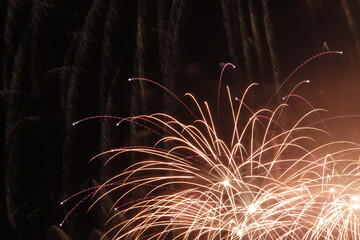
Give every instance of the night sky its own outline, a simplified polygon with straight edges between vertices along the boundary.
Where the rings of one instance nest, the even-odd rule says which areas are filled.
[[[343,51],[342,55],[328,54],[311,61],[296,73],[279,92],[272,106],[279,104],[282,97],[301,81],[309,79],[310,83],[299,87],[296,93],[307,99],[314,107],[329,109],[329,116],[349,116],[328,123],[332,139],[344,139],[360,142],[359,109],[360,71],[360,2],[350,0],[258,0],[208,0],[204,1],[180,0],[5,0],[0,3],[1,50],[0,147],[0,177],[1,181],[0,210],[0,239],[97,239],[105,229],[104,225],[113,199],[106,199],[87,214],[91,201],[87,200],[59,227],[66,214],[80,201],[81,196],[62,206],[60,202],[75,193],[103,182],[136,160],[135,155],[103,167],[105,156],[88,163],[94,155],[116,147],[135,145],[151,145],[154,140],[148,131],[127,123],[116,126],[117,119],[95,119],[73,126],[72,123],[87,117],[102,115],[125,117],[156,112],[166,112],[186,122],[192,120],[187,111],[167,92],[149,82],[127,81],[132,77],[145,77],[161,84],[172,91],[187,104],[192,103],[183,95],[189,91],[202,101],[207,100],[215,109],[219,76],[223,63],[230,62],[237,66],[234,70],[226,69],[223,82],[240,96],[249,83],[256,82],[261,85],[249,95],[249,101],[253,106],[262,107],[291,72],[308,58],[325,51]]]

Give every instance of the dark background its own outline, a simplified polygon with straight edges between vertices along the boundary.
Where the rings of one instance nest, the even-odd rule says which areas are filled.
[[[154,85],[143,82],[128,82],[128,77],[146,77],[162,84],[181,97],[186,92],[192,92],[201,100],[206,99],[216,107],[217,87],[221,63],[232,61],[238,68],[225,72],[224,82],[240,95],[252,81],[262,84],[250,97],[252,104],[259,107],[263,106],[292,70],[314,54],[330,50],[340,50],[345,54],[323,56],[303,67],[286,85],[275,100],[274,105],[300,81],[310,79],[310,84],[299,87],[296,93],[305,97],[316,107],[326,108],[334,115],[360,115],[359,103],[360,3],[354,0],[264,0],[260,1],[242,0],[48,0],[5,0],[0,3],[1,50],[0,133],[0,164],[0,239],[97,239],[105,229],[104,222],[107,218],[111,199],[105,200],[91,211],[85,212],[91,201],[85,201],[66,221],[62,228],[58,225],[81,197],[61,206],[60,201],[75,193],[104,181],[133,161],[131,157],[126,161],[103,167],[103,157],[89,164],[89,159],[96,154],[115,147],[148,143],[146,131],[126,123],[116,128],[117,121],[109,119],[91,120],[75,126],[71,123],[86,117],[100,115],[111,115],[124,117],[160,111],[169,113],[186,121],[190,120],[187,113],[171,96]],[[331,124],[333,137],[359,142],[358,118],[354,116],[339,124]]]

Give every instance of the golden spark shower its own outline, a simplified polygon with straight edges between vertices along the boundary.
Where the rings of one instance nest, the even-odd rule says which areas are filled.
[[[155,240],[170,239],[183,240],[206,239],[214,240],[247,239],[360,239],[360,164],[359,159],[360,145],[350,141],[326,141],[330,133],[326,123],[337,117],[329,117],[325,110],[315,108],[314,104],[297,93],[299,87],[308,87],[309,80],[298,81],[291,90],[282,96],[278,96],[282,87],[292,81],[292,76],[304,65],[324,55],[337,55],[342,53],[337,51],[329,51],[311,57],[294,70],[262,108],[254,108],[249,96],[258,94],[258,84],[253,83],[241,92],[235,91],[221,82],[224,71],[232,71],[235,66],[231,64],[225,64],[221,72],[216,106],[198,101],[194,95],[187,93],[184,101],[156,82],[145,78],[130,78],[130,84],[137,84],[137,81],[146,81],[159,86],[172,95],[188,117],[189,121],[181,121],[165,112],[130,117],[96,116],[77,121],[74,125],[91,119],[114,118],[114,125],[133,124],[152,133],[151,138],[157,137],[156,144],[148,146],[126,146],[112,149],[96,156],[90,161],[96,161],[100,157],[106,156],[107,160],[105,164],[115,161],[126,161],[130,155],[137,156],[135,163],[100,185],[76,194],[85,196],[69,213],[86,199],[92,199],[90,209],[100,203],[107,196],[116,197],[108,221],[111,225],[104,236],[118,240],[122,239]],[[292,110],[291,101],[301,105],[302,114],[295,120],[287,117]],[[61,203],[66,204],[75,197],[73,195]],[[283,102],[274,106],[278,98]],[[61,225],[66,224],[67,215]]]

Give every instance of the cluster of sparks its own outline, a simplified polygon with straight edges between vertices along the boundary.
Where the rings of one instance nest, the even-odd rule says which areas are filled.
[[[324,125],[318,110],[311,108],[299,119],[286,128],[281,125],[288,99],[296,96],[292,90],[284,99],[285,103],[272,110],[268,109],[252,110],[246,103],[246,97],[249,91],[253,91],[254,84],[247,88],[241,99],[234,98],[228,86],[227,91],[231,124],[222,125],[214,119],[207,103],[201,104],[190,94],[187,95],[194,101],[198,118],[190,124],[186,124],[167,114],[161,113],[120,119],[144,126],[151,126],[151,130],[162,136],[154,147],[137,146],[114,149],[101,154],[112,154],[108,161],[114,161],[129,153],[139,153],[143,158],[103,184],[96,189],[107,189],[93,204],[108,194],[119,194],[113,206],[115,210],[109,221],[116,218],[124,219],[112,227],[105,235],[117,239],[212,239],[360,239],[360,163],[358,159],[360,145],[347,141],[318,143],[318,136],[326,136],[326,131],[317,126]],[[225,127],[232,130],[227,138],[221,137],[220,130]]]

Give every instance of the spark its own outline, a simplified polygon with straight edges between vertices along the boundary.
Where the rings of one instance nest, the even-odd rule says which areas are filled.
[[[360,204],[358,203],[353,203],[355,204],[351,204],[351,208],[355,209],[359,209],[360,208]]]
[[[257,211],[257,207],[255,205],[251,205],[248,207],[248,211],[251,213],[255,213]]]
[[[238,230],[237,232],[237,236],[240,237],[242,237],[244,233],[243,232],[242,230]]]
[[[225,186],[230,186],[230,184],[229,180],[226,180],[221,183]]]
[[[351,201],[359,201],[360,199],[360,197],[358,196],[353,196],[352,198],[351,196]]]

